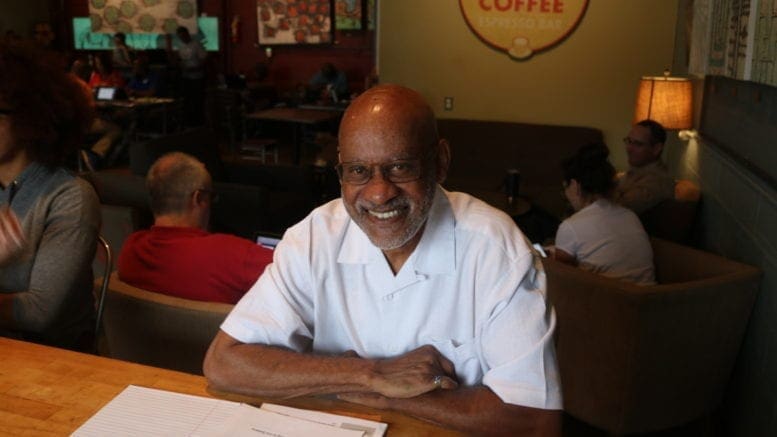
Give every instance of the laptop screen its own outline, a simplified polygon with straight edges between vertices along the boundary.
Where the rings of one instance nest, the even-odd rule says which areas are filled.
[[[281,239],[274,235],[263,235],[259,234],[256,239],[256,243],[268,248],[274,249]]]
[[[114,100],[116,93],[116,87],[99,87],[97,90],[97,100]]]

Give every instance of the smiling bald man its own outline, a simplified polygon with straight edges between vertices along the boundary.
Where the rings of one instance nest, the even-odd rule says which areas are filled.
[[[287,232],[276,249],[274,261],[226,319],[205,357],[204,372],[211,385],[223,391],[271,397],[334,394],[344,400],[398,411],[445,426],[476,434],[559,435],[561,396],[552,338],[556,318],[545,296],[545,276],[540,263],[521,232],[507,215],[468,195],[443,191],[439,184],[444,181],[450,159],[448,143],[438,137],[434,113],[418,92],[396,85],[380,85],[369,90],[352,102],[344,115],[339,132],[339,175],[343,197],[321,206]]]

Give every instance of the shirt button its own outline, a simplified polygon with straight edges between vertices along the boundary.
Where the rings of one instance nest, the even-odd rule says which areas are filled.
[[[393,294],[388,294],[390,295],[385,296],[384,299],[386,301],[391,301],[393,298]]]

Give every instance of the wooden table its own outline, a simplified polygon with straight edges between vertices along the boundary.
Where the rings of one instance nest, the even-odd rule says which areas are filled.
[[[310,109],[283,107],[262,110],[247,114],[246,118],[250,120],[281,122],[292,124],[292,141],[294,148],[294,164],[300,164],[302,145],[302,131],[303,126],[314,126],[323,123],[336,121],[342,114],[342,110]]]
[[[176,99],[160,97],[140,97],[124,100],[96,100],[95,105],[98,111],[106,118],[120,125],[124,131],[121,142],[114,147],[110,155],[106,159],[106,164],[110,165],[119,159],[128,148],[130,143],[139,139],[140,135],[144,133],[149,136],[163,136],[168,134],[169,130],[168,125],[171,114],[178,110],[175,107]],[[147,125],[151,118],[158,112],[158,118],[161,122],[161,130],[153,135],[138,129],[142,126]]]
[[[130,384],[201,396],[222,398],[260,405],[265,399],[210,392],[204,377],[28,343],[0,337],[0,435],[51,436],[69,435]],[[381,421],[389,424],[387,436],[442,436],[458,434],[397,413],[372,409],[331,399],[313,398],[300,398],[293,400],[266,400],[276,403]]]

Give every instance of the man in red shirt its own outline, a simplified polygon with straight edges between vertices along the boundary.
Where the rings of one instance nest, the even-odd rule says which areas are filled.
[[[252,241],[226,234],[207,232],[211,205],[214,199],[211,177],[203,164],[192,156],[177,151],[160,157],[149,170],[146,181],[151,196],[151,208],[155,221],[151,229],[138,231],[129,236],[124,245],[118,259],[118,271],[120,279],[139,288],[188,299],[229,303],[236,303],[254,283],[272,260],[272,250],[256,244]]]

